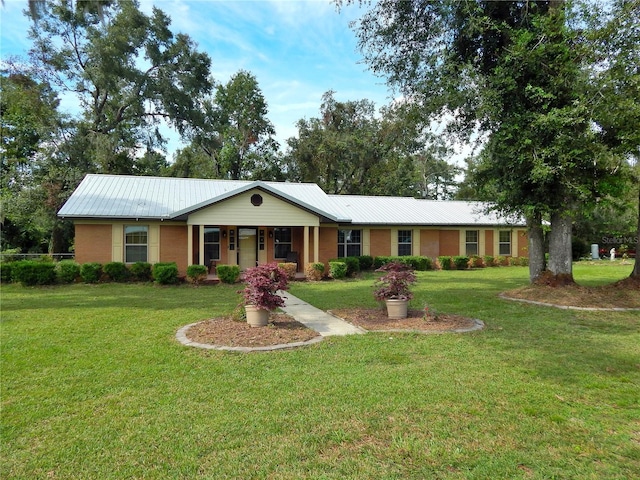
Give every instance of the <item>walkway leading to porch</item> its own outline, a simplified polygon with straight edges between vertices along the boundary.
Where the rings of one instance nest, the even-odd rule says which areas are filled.
[[[278,294],[285,298],[285,306],[280,308],[286,313],[292,316],[298,321],[308,327],[316,331],[323,336],[358,334],[366,333],[366,331],[358,327],[325,312],[301,300],[288,292],[279,292]]]

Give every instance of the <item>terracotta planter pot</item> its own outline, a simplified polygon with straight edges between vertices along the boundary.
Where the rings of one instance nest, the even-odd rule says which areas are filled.
[[[252,327],[263,327],[267,325],[269,320],[269,310],[260,309],[253,305],[246,305],[245,307],[247,323]]]
[[[408,305],[408,300],[394,299],[387,299],[385,301],[387,309],[388,319],[401,319],[407,317]]]

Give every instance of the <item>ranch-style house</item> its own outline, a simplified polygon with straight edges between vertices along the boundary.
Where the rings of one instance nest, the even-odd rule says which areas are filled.
[[[510,223],[492,214],[484,213],[482,202],[424,200],[405,197],[343,195],[327,195],[317,184],[305,183],[221,180],[88,174],[58,213],[59,217],[73,220],[75,227],[75,257],[78,262],[175,262],[183,276],[189,264],[202,264],[213,270],[217,264],[239,265],[241,269],[270,262],[295,261],[300,272],[311,262],[327,262],[332,258],[366,255],[419,255],[431,257],[460,255],[527,256],[526,226],[523,221]]]

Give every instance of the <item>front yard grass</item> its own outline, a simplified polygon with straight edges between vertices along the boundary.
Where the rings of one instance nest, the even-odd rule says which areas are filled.
[[[179,326],[230,313],[238,302],[237,286],[179,287],[110,284],[31,288],[3,284],[1,303],[1,449],[0,478],[118,479],[123,478],[415,479],[524,478],[626,479],[638,477],[640,460],[640,312],[599,312],[567,311],[499,300],[497,293],[527,284],[528,270],[522,267],[460,271],[420,272],[412,305],[421,308],[426,302],[441,312],[462,314],[485,321],[486,329],[477,333],[433,335],[373,333],[344,337],[331,337],[316,345],[296,350],[246,354],[199,350],[182,346],[173,338]],[[293,284],[292,293],[323,309],[376,306],[371,294],[372,278],[361,280]],[[578,283],[607,284],[629,275],[631,266],[578,264],[575,272]]]

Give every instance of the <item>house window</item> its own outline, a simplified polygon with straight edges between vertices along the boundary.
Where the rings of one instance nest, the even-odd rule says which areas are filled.
[[[398,256],[407,256],[412,255],[412,230],[398,230]]]
[[[338,257],[343,258],[349,256],[361,256],[361,230],[338,230]]]
[[[477,230],[466,230],[466,256],[478,255],[479,249],[478,243],[479,233]]]
[[[135,226],[124,226],[125,244],[125,263],[148,262],[148,226],[135,225]]]
[[[511,256],[511,231],[499,231],[499,255],[504,256]]]
[[[204,226],[204,255],[205,265],[209,265],[212,260],[220,260],[220,228],[216,227],[208,226]]]
[[[274,249],[274,257],[278,259],[286,259],[288,255],[292,250],[292,233],[291,228],[274,228],[274,240],[275,244]]]

